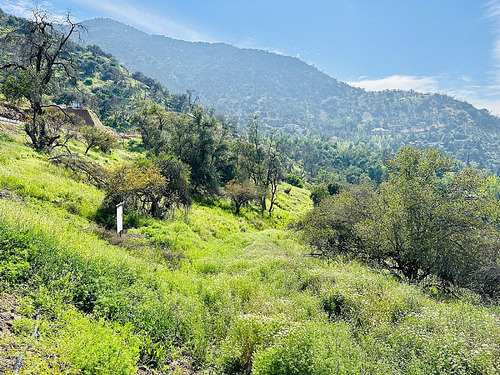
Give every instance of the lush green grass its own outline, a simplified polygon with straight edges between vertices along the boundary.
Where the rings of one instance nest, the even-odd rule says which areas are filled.
[[[19,358],[22,354],[22,365],[18,374],[130,374],[136,372],[136,363],[139,354],[140,338],[133,334],[130,327],[93,319],[71,309],[69,309],[58,315],[57,320],[23,318],[14,320],[12,332],[4,335],[0,340],[0,345],[9,348],[3,356]],[[30,307],[22,306],[20,311],[30,314]],[[7,373],[14,374],[13,369],[7,369]]]
[[[83,185],[71,178],[71,172],[55,166],[47,161],[47,156],[41,155],[29,148],[14,142],[0,142],[0,188],[11,191],[27,200],[33,199],[50,203],[54,205],[63,207],[70,212],[76,213],[86,217],[92,217],[105,196],[102,192],[91,186]]]
[[[500,323],[498,306],[482,306],[473,297],[440,301],[425,294],[418,287],[400,283],[385,273],[370,269],[357,263],[340,260],[328,263],[308,256],[308,251],[286,227],[311,205],[307,191],[286,185],[281,187],[275,212],[270,216],[248,208],[236,217],[227,203],[212,205],[195,204],[188,213],[178,212],[172,221],[143,220],[142,225],[123,236],[121,246],[110,245],[100,231],[93,230],[92,215],[103,197],[102,192],[74,179],[60,168],[48,165],[43,157],[16,143],[0,141],[0,187],[13,193],[0,199],[0,243],[4,255],[0,257],[0,279],[3,286],[23,296],[20,311],[26,317],[14,330],[14,335],[0,340],[1,347],[14,342],[16,351],[29,341],[25,373],[135,373],[135,364],[153,367],[166,373],[202,373],[231,374],[252,372],[259,374],[497,374],[500,370]],[[30,339],[36,313],[41,315],[39,340]]]

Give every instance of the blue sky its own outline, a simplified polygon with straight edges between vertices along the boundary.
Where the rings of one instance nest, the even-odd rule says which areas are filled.
[[[263,49],[298,57],[332,76],[350,84],[372,90],[396,88],[445,93],[470,102],[480,108],[486,108],[500,115],[500,0],[483,1],[477,0],[279,0],[141,0],[44,0],[38,4],[58,15],[70,9],[75,19],[81,20],[96,17],[109,17],[151,33],[192,41],[224,42],[241,47]],[[0,0],[0,6],[5,12],[27,16],[34,3],[26,0]]]

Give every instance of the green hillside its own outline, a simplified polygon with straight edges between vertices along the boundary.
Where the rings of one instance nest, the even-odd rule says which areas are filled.
[[[48,162],[46,157],[19,143],[20,138],[4,127],[0,142],[0,266],[2,333],[0,340],[0,370],[13,374],[16,361],[22,355],[21,374],[144,374],[148,373],[181,374],[427,374],[431,373],[496,374],[500,367],[500,325],[498,305],[482,305],[473,294],[464,294],[459,298],[432,295],[417,286],[401,283],[387,273],[339,258],[329,262],[309,257],[309,251],[286,226],[312,207],[307,189],[280,185],[275,211],[271,217],[253,208],[243,209],[241,216],[235,216],[229,204],[223,200],[208,204],[195,203],[188,212],[180,211],[170,220],[143,219],[121,237],[97,226],[93,220],[105,193],[84,182],[71,172]],[[90,157],[108,165],[136,157],[123,149],[112,156],[92,151]]]
[[[176,92],[192,91],[202,105],[215,107],[218,111],[236,119],[242,124],[257,113],[264,122],[274,127],[285,129],[292,134],[301,133],[320,136],[327,140],[338,139],[345,141],[368,142],[375,136],[382,137],[395,152],[401,145],[412,144],[424,147],[432,147],[451,152],[462,161],[489,168],[497,174],[500,169],[500,119],[484,109],[480,110],[468,103],[442,94],[395,90],[372,92],[350,86],[333,78],[296,58],[253,49],[242,49],[222,43],[194,43],[146,33],[111,19],[92,19],[85,22],[90,31],[84,42],[98,45],[105,51],[113,54],[131,71],[140,71],[158,80]]]
[[[500,178],[476,168],[464,168],[440,151],[404,148],[391,156],[386,140],[376,136],[368,141],[334,142],[304,136],[289,137],[279,132],[265,132],[265,124],[255,117],[247,123],[248,134],[236,134],[231,124],[181,95],[172,95],[162,85],[138,72],[132,75],[97,47],[82,47],[70,42],[58,62],[72,56],[78,61],[77,91],[60,71],[43,87],[29,78],[35,67],[27,65],[2,75],[2,113],[19,117],[27,122],[0,120],[0,374],[185,374],[270,374],[498,374],[500,370],[500,284],[499,280]],[[26,83],[46,105],[82,102],[95,109],[107,126],[135,125],[141,136],[118,139],[100,146],[90,143],[90,136],[110,136],[101,129],[74,126],[72,117],[57,116],[48,106],[37,114],[34,100],[21,83]],[[58,126],[54,140],[65,139],[65,144],[40,142],[40,148],[26,134],[28,126]],[[17,44],[4,43],[0,55],[2,65],[22,57]],[[5,34],[26,21],[0,13],[0,33]],[[116,204],[124,202],[124,233],[116,234]],[[21,115],[16,109],[27,107],[30,102],[33,117]]]
[[[106,53],[96,46],[83,47],[70,41],[66,50],[71,55],[77,70],[74,75],[77,81],[63,77],[62,73],[58,73],[59,82],[55,85],[51,85],[45,104],[69,105],[76,103],[94,110],[105,125],[117,128],[130,128],[128,117],[133,110],[136,102],[142,100],[148,100],[156,102],[173,111],[182,111],[188,104],[188,100],[185,94],[171,94],[168,88],[158,82],[139,73],[132,74],[125,69],[114,56]],[[13,30],[21,29],[27,20],[6,14],[0,8],[0,37],[2,45],[0,52],[0,65],[13,60],[16,61],[21,54],[20,45],[5,37]],[[6,70],[0,70],[0,83],[5,83],[8,75]],[[20,102],[19,106],[23,107],[24,103]],[[84,31],[82,37],[86,35]]]

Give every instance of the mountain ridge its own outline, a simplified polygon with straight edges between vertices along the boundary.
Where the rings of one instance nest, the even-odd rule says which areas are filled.
[[[102,18],[84,21],[89,30],[86,44],[95,44],[115,56],[131,71],[137,70],[163,83],[173,92],[189,92],[193,99],[198,99],[201,105],[215,107],[217,111],[231,117],[242,124],[255,115],[272,127],[278,127],[290,133],[304,133],[326,139],[337,139],[370,142],[373,137],[384,137],[394,150],[405,144],[415,144],[453,152],[456,157],[467,163],[472,162],[500,174],[500,118],[492,115],[485,109],[478,109],[468,103],[443,94],[396,90],[368,91],[343,83],[295,57],[281,55],[264,50],[244,49],[223,43],[189,42],[158,35],[151,35],[117,21]]]

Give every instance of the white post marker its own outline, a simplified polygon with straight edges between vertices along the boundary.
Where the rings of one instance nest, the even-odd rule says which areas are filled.
[[[116,204],[117,212],[117,233],[121,235],[121,233],[123,230],[123,207],[124,203],[122,202],[117,205]]]

